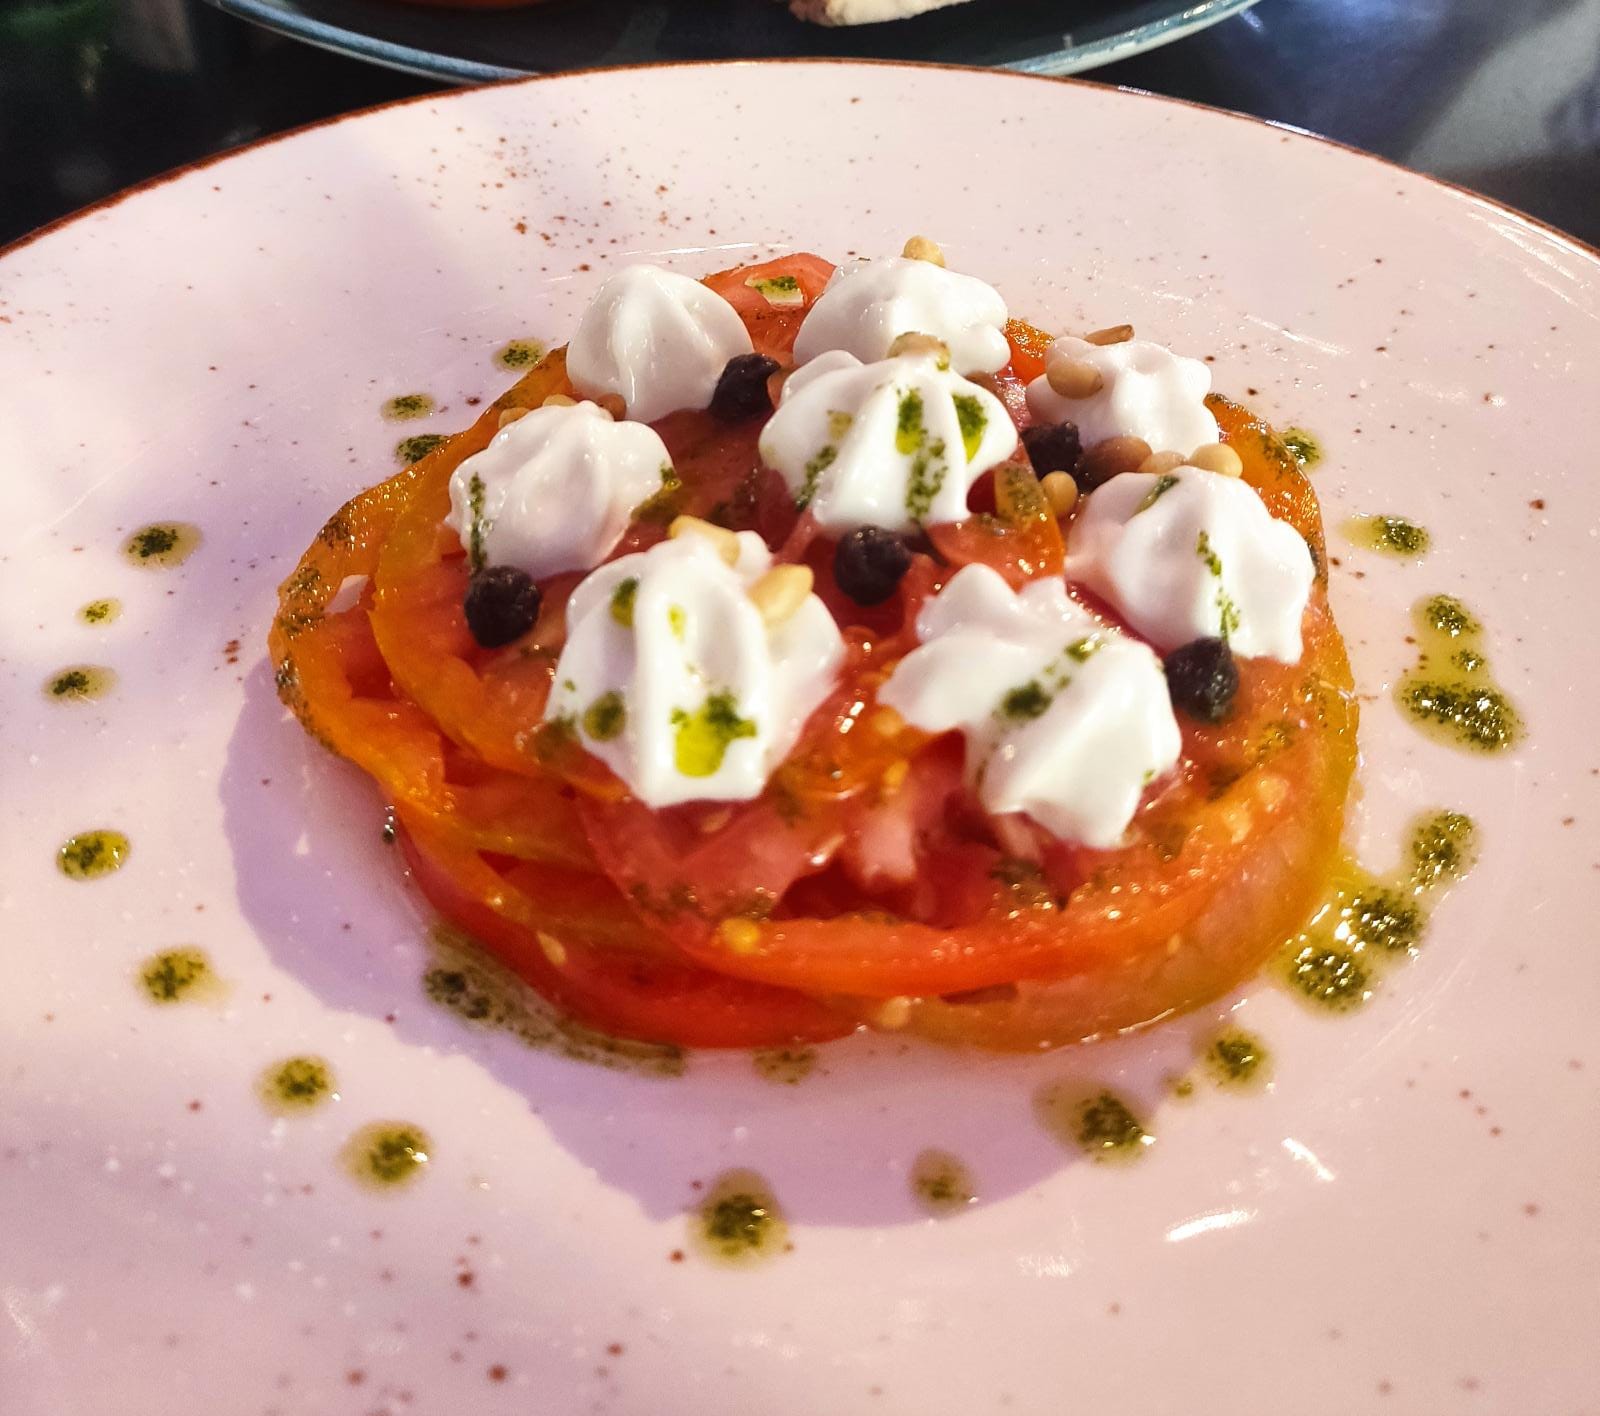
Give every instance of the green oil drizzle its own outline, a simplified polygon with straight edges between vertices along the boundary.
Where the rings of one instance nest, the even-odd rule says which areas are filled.
[[[627,710],[620,692],[613,690],[596,699],[585,711],[581,720],[584,733],[594,741],[604,742],[611,741],[620,736],[626,726]]]
[[[1325,898],[1307,925],[1284,944],[1273,971],[1301,1000],[1320,1011],[1349,1012],[1371,999],[1386,968],[1418,952],[1427,927],[1427,895],[1464,876],[1476,857],[1476,829],[1470,818],[1458,812],[1439,810],[1413,822],[1401,866],[1388,877],[1379,877],[1346,857],[1335,871]]]
[[[814,1072],[818,1058],[814,1048],[781,1048],[758,1051],[753,1055],[752,1062],[757,1074],[773,1084],[796,1086]]]
[[[910,1174],[910,1185],[913,1196],[920,1207],[930,1214],[942,1218],[959,1212],[976,1201],[976,1184],[966,1165],[954,1154],[930,1147],[919,1153],[913,1163]]]
[[[337,1099],[332,1071],[326,1060],[315,1056],[297,1056],[272,1064],[259,1076],[257,1088],[258,1094],[268,1109],[281,1114],[289,1114],[309,1110],[328,1100]]]
[[[1403,517],[1379,514],[1348,518],[1340,527],[1346,537],[1359,546],[1399,558],[1413,558],[1423,556],[1431,546],[1431,536],[1425,528]]]
[[[1261,1088],[1271,1079],[1272,1063],[1270,1055],[1258,1037],[1237,1028],[1226,1028],[1210,1037],[1201,1049],[1200,1059],[1215,1083],[1224,1088],[1241,1090]]]
[[[1446,595],[1437,595],[1418,603],[1413,612],[1419,647],[1418,665],[1400,679],[1395,688],[1397,701],[1421,731],[1450,746],[1491,754],[1511,748],[1524,734],[1519,713],[1491,677],[1482,625],[1461,601]]]
[[[113,598],[102,598],[88,602],[77,611],[77,619],[84,624],[92,626],[107,626],[121,616],[123,606],[120,600]]]
[[[1129,1105],[1109,1090],[1099,1089],[1088,1091],[1066,1083],[1049,1083],[1034,1095],[1035,1113],[1042,1126],[1064,1144],[1076,1148],[1098,1163],[1133,1163],[1149,1149],[1155,1139]]]
[[[673,712],[671,721],[676,729],[674,744],[675,766],[682,775],[693,778],[711,777],[720,769],[729,746],[736,740],[756,737],[757,724],[740,716],[735,699],[728,693],[711,694],[693,714],[679,708]]]
[[[428,417],[436,408],[435,400],[425,393],[407,393],[390,398],[381,406],[380,413],[387,421],[407,421]]]
[[[494,363],[507,370],[525,370],[539,363],[545,356],[546,346],[539,340],[520,338],[510,341],[496,351],[493,357]]]
[[[162,522],[148,525],[136,530],[124,543],[123,550],[125,557],[136,565],[149,568],[173,568],[184,562],[201,545],[202,535],[198,527],[190,523],[176,522]]]
[[[691,1218],[690,1235],[693,1246],[705,1257],[728,1266],[743,1268],[770,1261],[787,1248],[788,1225],[770,1187],[760,1175],[746,1169],[727,1172],[712,1183],[706,1196]]]
[[[507,1032],[531,1048],[555,1053],[571,1060],[616,1070],[629,1070],[660,1077],[682,1076],[686,1066],[683,1050],[674,1046],[616,1039],[587,1028],[558,1013],[521,980],[493,960],[474,941],[459,932],[439,924],[429,935],[436,959],[421,977],[426,997],[478,1028]]]
[[[432,1144],[426,1133],[419,1127],[406,1122],[380,1121],[361,1128],[350,1137],[341,1152],[341,1159],[346,1169],[357,1181],[370,1188],[383,1190],[399,1188],[415,1183],[431,1160]]]
[[[107,667],[82,664],[63,668],[48,678],[43,686],[44,697],[59,702],[85,702],[105,697],[114,687],[118,678],[115,671]]]
[[[139,981],[147,996],[157,1004],[165,1005],[216,993],[220,987],[205,952],[192,947],[181,947],[160,952],[145,960],[139,971]]]
[[[131,849],[129,838],[119,831],[101,828],[75,834],[59,847],[56,857],[58,868],[63,874],[75,880],[93,880],[114,872],[125,864]]]
[[[1302,471],[1310,472],[1323,460],[1324,453],[1320,441],[1312,434],[1303,428],[1292,427],[1282,432],[1280,440],[1298,463]]]
[[[445,435],[432,433],[414,435],[401,440],[395,446],[394,452],[397,460],[406,465],[414,464],[445,443],[447,439]]]

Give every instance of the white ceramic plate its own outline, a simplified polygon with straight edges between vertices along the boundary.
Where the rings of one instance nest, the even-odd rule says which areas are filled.
[[[613,72],[423,99],[266,144],[75,219],[0,259],[0,704],[0,1217],[0,1402],[8,1416],[524,1411],[807,1416],[823,1412],[1595,1412],[1597,1241],[1600,748],[1595,743],[1600,283],[1595,257],[1519,216],[1371,160],[1249,121],[1124,93],[977,72],[814,63]],[[362,778],[310,744],[277,706],[263,645],[276,583],[335,505],[388,470],[400,435],[458,427],[509,379],[490,356],[513,336],[560,337],[603,272],[639,255],[706,270],[780,247],[882,253],[925,231],[1045,325],[1123,321],[1215,362],[1218,385],[1321,437],[1326,512],[1409,512],[1434,532],[1433,552],[1404,565],[1335,542],[1334,592],[1367,699],[1355,848],[1384,868],[1415,809],[1450,805],[1483,824],[1483,863],[1439,909],[1423,952],[1354,1015],[1315,1017],[1269,983],[1150,1034],[1040,1059],[968,1057],[865,1039],[831,1048],[801,1085],[772,1085],[742,1057],[696,1058],[678,1081],[593,1068],[469,1026],[423,997],[424,919],[379,837],[380,807]],[[1412,601],[1437,590],[1461,594],[1486,617],[1495,666],[1531,727],[1513,756],[1471,759],[1424,740],[1390,705]],[[695,1185],[739,1165],[766,1175],[789,1213],[794,1250],[747,1272],[683,1258]],[[1143,1108],[1158,1139],[1138,1166],[1094,1166],[1034,1122],[1035,1088],[1060,1077],[1110,1085]],[[1277,1058],[1269,1090],[1171,1100],[1162,1081],[1231,1007]],[[353,1130],[387,1117],[426,1128],[432,1163],[398,1194],[358,1188],[336,1159]],[[311,1051],[332,1063],[339,1100],[285,1119],[258,1104],[255,1078],[272,1061]],[[179,944],[202,947],[225,984],[217,996],[157,1008],[138,987],[140,961]],[[980,1202],[935,1222],[913,1204],[906,1170],[924,1146],[954,1151],[976,1172]],[[134,527],[171,517],[199,525],[205,541],[178,570],[134,569],[118,548]],[[56,871],[57,844],[102,825],[126,831],[133,853],[118,874],[83,884]],[[114,668],[115,690],[89,703],[47,702],[40,685],[72,662]],[[385,399],[421,390],[440,405],[426,423],[384,422]],[[103,595],[125,604],[115,623],[83,626],[74,611]]]

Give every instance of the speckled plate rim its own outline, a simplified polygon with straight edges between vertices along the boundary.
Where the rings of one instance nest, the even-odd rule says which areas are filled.
[[[1126,85],[1115,85],[1115,91],[1162,104],[1199,111],[1282,132],[1388,167],[1481,207],[1494,210],[1600,261],[1600,248],[1524,210],[1466,186],[1297,125]],[[0,260],[81,220],[102,213],[138,195],[244,154],[326,127],[394,109],[444,101],[449,93],[425,93],[381,102],[291,127],[160,172],[50,221],[0,247]],[[514,86],[579,80],[587,76],[688,67],[717,69],[770,66],[861,67],[964,72],[965,66],[935,62],[798,56],[763,60],[678,61],[601,67],[579,71],[491,77],[468,88]],[[1008,76],[1062,85],[1108,87],[1086,78],[1011,70]]]
[[[366,60],[385,68],[426,78],[442,78],[460,84],[554,75],[459,58],[384,39],[325,21],[277,0],[208,0],[219,9],[278,33],[335,53]],[[1075,74],[1147,52],[1195,34],[1254,7],[1261,0],[1200,0],[1170,15],[1088,43],[1068,46],[1054,54],[1013,61],[997,66],[1009,71],[1051,78]],[[788,62],[783,58],[684,62]],[[919,61],[887,59],[858,61],[915,64]],[[859,62],[834,58],[823,62]],[[643,64],[626,67],[653,67]]]

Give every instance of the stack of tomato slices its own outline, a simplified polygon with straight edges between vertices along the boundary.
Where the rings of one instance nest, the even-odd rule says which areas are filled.
[[[681,513],[760,533],[781,559],[810,565],[849,651],[840,682],[757,800],[650,809],[568,738],[540,730],[576,574],[545,581],[538,623],[518,643],[481,649],[463,620],[468,563],[455,535],[443,525],[452,470],[494,437],[501,413],[572,391],[559,350],[482,413],[476,424],[335,513],[285,584],[270,640],[280,694],[312,735],[371,774],[395,812],[414,879],[430,902],[568,1015],[617,1036],[701,1047],[759,1047],[828,1040],[864,1024],[997,1048],[1047,1047],[1137,1026],[1219,995],[1247,975],[1309,914],[1333,865],[1355,758],[1356,713],[1346,658],[1320,574],[1304,619],[1305,651],[1298,665],[1243,659],[1235,708],[1221,726],[1184,720],[1181,765],[1150,789],[1120,849],[1096,851],[1053,839],[1020,817],[990,818],[964,788],[960,737],[926,737],[875,706],[877,688],[914,642],[916,612],[964,563],[987,562],[1014,584],[1063,572],[1063,533],[1022,453],[974,487],[969,520],[930,529],[893,599],[870,610],[854,604],[832,580],[833,548],[756,455],[760,417],[729,425],[701,412],[678,412],[657,423],[682,485],[642,508],[614,555],[649,547]],[[745,319],[757,349],[786,364],[797,328],[833,267],[802,254],[706,279]],[[1223,398],[1211,408],[1271,513],[1300,530],[1323,565],[1320,510],[1298,464],[1266,426]],[[1011,361],[994,386],[1023,424],[1022,386],[1040,373],[1047,335],[1014,321]],[[749,280],[794,275],[805,303],[772,307]]]

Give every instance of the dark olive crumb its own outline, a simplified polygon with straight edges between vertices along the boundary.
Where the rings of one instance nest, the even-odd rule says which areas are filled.
[[[1041,478],[1053,471],[1077,473],[1082,454],[1082,446],[1077,426],[1069,421],[1056,424],[1035,425],[1022,432],[1021,439],[1036,475]]]
[[[508,566],[493,566],[472,576],[464,603],[464,610],[468,627],[477,643],[486,648],[496,648],[517,640],[533,626],[540,608],[540,592],[531,577],[521,570]]]
[[[882,528],[867,526],[851,531],[837,545],[834,560],[834,575],[840,590],[858,605],[869,606],[881,604],[893,594],[911,565],[911,552],[897,537]]]
[[[1179,709],[1197,720],[1213,723],[1224,721],[1231,710],[1239,685],[1238,669],[1233,653],[1222,639],[1201,638],[1182,646],[1165,657],[1164,666],[1173,703]]]
[[[733,422],[770,411],[772,406],[767,386],[768,379],[780,367],[776,361],[762,354],[753,353],[734,357],[724,366],[708,407],[712,415],[724,421]]]

